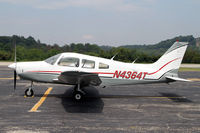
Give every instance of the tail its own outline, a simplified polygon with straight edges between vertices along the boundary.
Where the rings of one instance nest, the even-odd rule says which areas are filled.
[[[160,77],[165,75],[165,79],[166,78],[173,80],[178,80],[178,71],[180,67],[182,61],[186,50],[187,48],[187,44],[189,43],[183,42],[179,42],[177,41],[166,51],[164,55],[159,58],[156,62],[152,64],[152,67],[154,71],[148,74],[151,75],[155,78],[160,78]],[[173,77],[173,79],[171,78],[169,77]],[[177,78],[174,78],[175,77]]]

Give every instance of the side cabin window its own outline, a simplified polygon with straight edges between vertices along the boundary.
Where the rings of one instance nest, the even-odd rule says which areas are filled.
[[[109,65],[105,64],[100,62],[99,65],[99,69],[109,69]]]
[[[62,66],[73,67],[79,67],[79,58],[69,57],[65,57],[61,58],[61,59],[58,64],[58,65]]]
[[[83,59],[82,62],[82,68],[95,68],[95,61]]]

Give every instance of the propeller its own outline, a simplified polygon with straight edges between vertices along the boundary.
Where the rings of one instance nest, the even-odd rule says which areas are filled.
[[[15,54],[14,61],[15,65],[14,74],[14,92],[16,90],[16,86],[17,74],[16,70],[17,68],[16,55],[16,44],[15,39],[13,40],[14,44]]]
[[[15,51],[14,49],[14,63],[10,64],[8,67],[12,69],[14,69],[14,93],[16,89],[17,72],[17,67],[16,54],[16,44],[14,36],[13,38],[13,42]]]
[[[14,92],[16,89],[16,82],[17,74],[16,70],[14,70]]]

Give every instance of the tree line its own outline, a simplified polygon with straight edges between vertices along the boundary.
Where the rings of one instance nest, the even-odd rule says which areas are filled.
[[[49,57],[59,53],[66,52],[74,52],[101,57],[107,58],[111,58],[115,55],[116,55],[114,59],[120,61],[128,62],[132,62],[135,60],[139,63],[150,63],[154,62],[159,59],[162,54],[175,42],[177,38],[170,39],[159,43],[154,45],[141,45],[125,46],[117,47],[103,46],[99,46],[95,44],[85,43],[86,44],[80,43],[76,43],[66,44],[62,46],[60,46],[57,44],[52,45],[48,45],[44,43],[41,43],[40,40],[36,40],[32,37],[30,36],[26,38],[22,36],[18,36],[14,35],[15,36],[1,36],[0,39],[0,60],[3,61],[13,61],[14,59],[14,45],[12,44],[16,43],[17,55],[17,61],[32,61],[43,60]],[[194,45],[195,41],[195,37],[194,39],[193,36],[180,36],[179,38],[180,42],[182,40],[187,41],[190,43],[183,60],[184,63],[200,63],[200,50]]]

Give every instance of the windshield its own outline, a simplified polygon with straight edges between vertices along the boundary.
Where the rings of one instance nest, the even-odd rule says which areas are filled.
[[[45,62],[50,64],[53,65],[57,60],[60,56],[62,54],[57,54],[57,55],[50,57],[49,58],[45,60]]]

